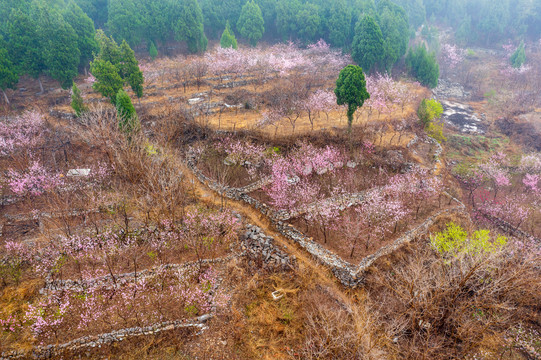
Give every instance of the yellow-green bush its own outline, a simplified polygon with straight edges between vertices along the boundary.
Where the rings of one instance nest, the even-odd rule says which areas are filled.
[[[489,230],[478,230],[470,235],[461,227],[451,222],[447,226],[446,230],[437,234],[431,238],[431,244],[440,254],[445,255],[449,254],[453,256],[456,256],[461,253],[475,254],[486,253],[492,253],[503,248],[507,243],[507,238],[503,236],[499,235],[495,237],[491,236]]]

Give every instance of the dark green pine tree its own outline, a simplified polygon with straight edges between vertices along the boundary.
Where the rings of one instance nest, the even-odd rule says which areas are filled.
[[[144,80],[142,72],[139,67],[138,61],[135,57],[134,51],[131,49],[126,41],[123,41],[120,47],[120,56],[121,54],[120,62],[118,66],[120,75],[125,81],[132,89],[138,98],[141,98],[143,95],[143,86]]]
[[[277,31],[284,41],[292,38],[297,33],[298,27],[296,21],[297,14],[301,11],[302,5],[299,0],[279,0],[276,4],[276,21]]]
[[[19,79],[16,68],[12,61],[10,60],[6,45],[1,36],[0,37],[0,89],[2,92],[5,101],[9,106],[10,102],[6,93],[5,94],[5,90],[10,89],[15,89]]]
[[[390,71],[395,63],[406,54],[409,37],[409,27],[407,15],[403,9],[393,3],[387,1],[382,3],[387,4],[384,6],[380,5],[379,25],[385,42],[385,52],[383,61],[386,69]]]
[[[96,32],[96,41],[98,45],[99,51],[98,56],[95,58],[101,60],[108,61],[112,64],[116,64],[120,63],[121,59],[121,54],[120,49],[117,43],[113,39],[108,37],[100,28]]]
[[[298,37],[306,43],[314,42],[320,34],[321,26],[321,19],[319,13],[319,7],[314,4],[306,3],[298,14],[296,19],[298,27]]]
[[[263,37],[264,31],[264,21],[260,7],[253,0],[247,2],[242,8],[237,24],[237,28],[240,34],[243,38],[248,39],[251,45],[255,47],[258,41]]]
[[[6,47],[9,51],[11,60],[15,66],[16,72],[20,75],[28,75],[39,81],[41,92],[43,92],[43,87],[39,77],[45,71],[45,66],[43,57],[42,44],[38,36],[37,27],[34,21],[25,13],[20,10],[13,9],[8,19],[7,30],[7,45]]]
[[[119,75],[117,67],[115,66],[109,61],[98,58],[90,63],[90,70],[92,74],[96,79],[96,82],[92,85],[93,89],[104,96],[109,98],[112,104],[115,104],[117,93],[123,88],[124,81],[120,75]]]
[[[178,21],[176,22],[175,31],[175,36],[178,41],[186,41],[190,52],[193,53],[203,52],[207,49],[208,40],[204,34],[203,15],[197,0],[185,0],[181,7]]]
[[[237,49],[237,41],[234,34],[230,28],[229,20],[228,22],[227,20],[225,29],[221,37],[220,44],[221,47],[225,49],[230,48]]]
[[[116,102],[117,115],[118,113],[119,128],[127,134],[129,135],[135,133],[139,128],[139,124],[136,112],[131,100],[128,94],[124,90],[120,90],[117,94],[115,104]]]
[[[80,53],[80,60],[79,69],[85,69],[93,57],[94,52],[98,51],[98,46],[95,37],[95,29],[92,20],[83,12],[79,6],[72,1],[70,1],[63,14],[63,16],[66,21],[75,31],[78,37],[77,42]]]
[[[78,66],[80,62],[80,52],[77,45],[77,35],[74,30],[55,9],[42,2],[34,2],[31,11],[31,15],[36,19],[38,34],[40,41],[43,46],[43,55],[45,68],[45,72],[54,79],[60,82],[62,88],[67,89],[71,87],[74,79],[78,74]]]
[[[422,84],[431,88],[435,88],[437,86],[439,77],[439,65],[437,62],[436,56],[434,52],[430,53],[429,54],[424,44],[422,44],[417,47],[409,50],[405,60],[408,69],[412,76],[413,76]]]
[[[136,1],[132,0],[109,0],[108,7],[108,17],[107,26],[109,31],[117,41],[125,40],[132,45],[137,45],[141,42],[142,36],[143,21],[141,13],[137,10]]]
[[[115,104],[117,92],[122,89],[125,84],[130,86],[138,98],[143,97],[143,87],[144,79],[137,60],[133,51],[124,39],[120,47],[112,38],[107,37],[102,30],[97,30],[96,35],[97,42],[99,45],[100,51],[91,65],[91,72],[97,80],[92,87],[104,96],[110,98],[111,102]]]
[[[347,45],[347,41],[349,37],[351,18],[351,14],[348,10],[345,0],[337,0],[332,2],[329,15],[330,15],[327,23],[329,34],[328,32],[328,37],[330,44],[336,47],[344,47]]]
[[[75,1],[87,15],[92,19],[95,24],[95,28],[103,28],[107,21],[108,17],[108,4],[109,0],[75,0]]]
[[[336,82],[336,87],[334,91],[337,98],[337,105],[347,105],[348,107],[347,111],[348,123],[348,131],[350,134],[353,121],[353,116],[357,109],[363,106],[365,101],[369,99],[370,96],[366,88],[366,80],[362,68],[355,65],[349,65],[342,69]]]
[[[219,36],[220,32],[226,25],[226,15],[223,10],[224,4],[224,0],[199,0],[198,2],[200,5],[203,14],[204,20],[204,28],[210,38],[215,39]]]
[[[376,66],[380,65],[383,59],[384,51],[385,49],[383,36],[379,27],[372,17],[367,14],[356,27],[355,35],[352,46],[352,58],[368,73]]]

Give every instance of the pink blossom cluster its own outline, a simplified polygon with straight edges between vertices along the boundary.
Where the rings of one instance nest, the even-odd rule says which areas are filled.
[[[336,148],[331,146],[321,149],[317,148],[310,144],[306,143],[301,143],[298,148],[286,157],[278,157],[273,161],[271,174],[273,181],[271,185],[266,189],[267,193],[272,199],[273,205],[280,209],[293,209],[315,201],[322,196],[322,190],[319,184],[313,178],[327,173],[331,173],[345,166],[346,158],[343,152]]]
[[[211,254],[221,246],[228,245],[237,238],[241,225],[240,220],[230,211],[217,211],[199,208],[188,212],[182,220],[180,231],[182,243],[189,249],[196,253],[197,257],[201,259]]]
[[[45,119],[41,113],[34,111],[27,111],[20,116],[0,122],[0,155],[8,155],[18,150],[32,148],[40,144],[45,138],[46,133],[45,126]]]
[[[92,85],[93,84],[97,81],[95,77],[91,74],[89,74],[89,76],[83,80],[87,83]]]
[[[218,76],[229,75],[237,76],[242,73],[267,71],[279,74],[281,76],[285,76],[294,70],[312,71],[319,70],[332,71],[340,68],[349,63],[349,57],[331,49],[322,39],[319,42],[310,46],[305,50],[303,50],[293,43],[282,44],[278,44],[268,48],[256,47],[258,48],[243,48],[236,50],[231,48],[225,49],[218,47],[213,51],[206,53],[205,60],[209,67],[210,72]]]
[[[511,184],[509,172],[506,168],[508,164],[507,158],[505,154],[501,153],[497,153],[492,155],[488,161],[479,165],[479,169],[484,173],[486,177],[492,181],[495,193],[496,194],[500,188],[510,186]]]
[[[488,215],[494,218],[501,219],[509,223],[518,228],[527,220],[530,214],[530,208],[526,206],[528,202],[525,194],[509,195],[504,196],[500,199],[493,198],[487,190],[483,190],[479,192],[478,197],[479,201],[477,207],[481,217]]]
[[[340,51],[331,49],[330,45],[326,43],[322,38],[317,42],[313,44],[307,46],[308,55],[313,61],[316,67],[320,69],[324,68],[328,71],[333,72],[337,72],[345,66],[353,62],[350,56],[344,54]]]
[[[407,100],[409,95],[408,90],[406,85],[395,81],[387,74],[381,75],[383,74],[376,73],[375,75],[366,77],[367,89],[371,97],[366,102],[366,106],[375,110],[381,113],[388,113],[392,112],[395,106],[403,106]]]
[[[267,126],[278,126],[279,122],[284,118],[284,113],[283,115],[282,109],[272,108],[271,109],[263,111],[261,117],[258,121],[256,125],[259,127],[263,128]]]
[[[264,146],[259,145],[244,141],[234,140],[227,136],[214,144],[215,149],[226,153],[228,159],[236,164],[245,166],[249,173],[252,177],[256,176],[257,169],[264,165],[269,155],[269,153]]]
[[[71,297],[66,294],[61,295],[57,294],[49,294],[45,299],[41,301],[36,305],[29,304],[28,309],[25,315],[24,320],[29,323],[29,326],[34,336],[42,338],[51,338],[56,339],[59,334],[60,328],[63,324],[69,309]],[[40,344],[44,344],[43,340]]]
[[[143,62],[139,64],[139,67],[143,75],[145,82],[151,82],[157,79],[159,75],[159,72],[156,67],[151,64],[144,62]]]
[[[405,201],[416,209],[416,216],[419,211],[420,207],[430,199],[441,194],[443,187],[442,180],[437,176],[431,175],[428,170],[417,166],[409,172],[392,177],[384,188],[385,193],[394,198]]]
[[[157,226],[151,226],[127,233],[122,229],[108,229],[97,234],[88,234],[80,233],[70,236],[60,236],[47,243],[29,246],[25,243],[6,242],[3,252],[8,260],[18,266],[23,264],[28,265],[35,274],[44,276],[50,273],[54,276],[62,276],[61,271],[67,267],[76,267],[79,277],[87,279],[96,276],[117,271],[122,259],[136,259],[151,252],[156,256],[151,262],[160,264],[175,262],[179,254],[188,250],[196,254],[200,260],[205,256],[211,256],[219,249],[228,247],[236,238],[241,227],[241,222],[229,211],[215,211],[203,209],[190,210],[179,224],[166,220]]]
[[[507,44],[503,44],[502,47],[505,52],[507,56],[508,57],[512,55],[516,49],[516,46],[509,41]]]
[[[535,173],[537,174],[541,174],[541,154],[539,154],[531,153],[533,154],[523,155],[520,162],[519,169],[524,172]]]
[[[334,228],[343,234],[345,241],[341,246],[352,249],[349,255],[353,255],[358,244],[363,238],[366,249],[370,248],[371,242],[383,239],[397,228],[399,222],[403,221],[412,212],[418,213],[420,206],[441,193],[443,185],[438,177],[430,175],[426,169],[416,168],[409,173],[393,176],[386,186],[371,189],[366,193],[364,201],[352,213],[349,209],[344,215],[334,217]]]
[[[322,90],[318,90],[311,94],[306,102],[302,103],[311,118],[313,114],[318,117],[321,112],[325,113],[328,122],[329,119],[329,113],[333,111],[338,109],[336,95],[331,91]]]
[[[508,63],[510,62],[502,62],[501,64],[501,68],[500,73],[505,76],[508,77],[519,75],[522,75],[528,73],[533,69],[530,65],[524,64],[520,67],[519,68],[515,68]]]
[[[369,241],[371,234],[378,238],[383,238],[392,230],[396,223],[402,220],[410,212],[401,199],[395,196],[389,196],[385,193],[389,189],[374,189],[367,194],[366,199],[358,210],[360,218],[368,232],[367,235]]]
[[[455,45],[448,44],[444,44],[441,49],[444,62],[448,64],[451,69],[455,68],[459,64],[464,60],[465,56],[465,50],[459,48]]]
[[[526,188],[534,193],[540,193],[541,191],[541,190],[538,185],[540,183],[541,179],[541,175],[536,174],[532,175],[533,174],[525,174],[525,175],[522,181]]]
[[[63,175],[52,171],[43,167],[39,161],[33,161],[31,166],[27,169],[21,172],[13,169],[9,170],[8,175],[8,184],[12,192],[21,196],[27,195],[34,196],[39,196],[48,191],[54,190],[54,189],[63,185],[64,184]]]
[[[19,319],[15,316],[11,314],[5,319],[0,319],[0,331],[5,332],[15,332],[21,329],[22,325]]]

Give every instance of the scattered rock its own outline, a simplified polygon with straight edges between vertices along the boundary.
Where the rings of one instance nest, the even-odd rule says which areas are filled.
[[[67,173],[67,175],[65,176],[72,177],[86,177],[90,175],[91,169],[70,169]]]
[[[472,133],[483,134],[486,132],[487,126],[474,112],[473,108],[471,106],[455,102],[447,101],[441,101],[444,111],[442,118],[445,122],[457,128],[464,133]]]

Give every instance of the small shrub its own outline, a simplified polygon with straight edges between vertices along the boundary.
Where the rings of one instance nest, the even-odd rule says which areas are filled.
[[[75,83],[74,83],[72,87],[71,102],[71,106],[74,110],[77,117],[79,117],[85,112],[88,110],[84,103],[80,90]]]
[[[119,120],[119,126],[121,130],[127,133],[131,133],[135,132],[139,128],[139,124],[136,112],[131,100],[128,94],[124,90],[120,90],[116,97],[116,104],[117,112]]]
[[[512,55],[510,59],[510,60],[512,67],[517,69],[521,67],[523,67],[522,66],[526,60],[525,49],[524,42],[522,41],[519,46],[516,50]]]
[[[149,48],[149,54],[153,61],[154,60],[155,60],[158,55],[158,51],[154,43],[154,42],[151,41]]]
[[[419,118],[424,126],[428,126],[431,122],[440,117],[443,113],[443,109],[442,105],[438,101],[431,99],[423,99],[418,109],[418,114]]]

